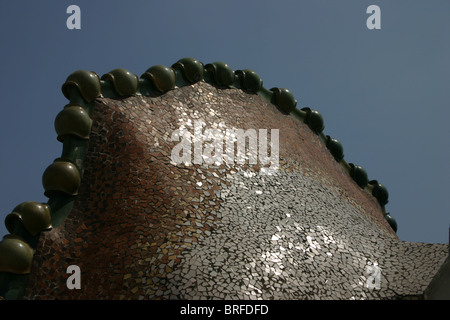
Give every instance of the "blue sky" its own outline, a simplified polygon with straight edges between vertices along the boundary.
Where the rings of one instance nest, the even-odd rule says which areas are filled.
[[[265,87],[289,88],[298,101],[298,107],[308,107],[320,111],[325,121],[325,133],[340,140],[343,144],[346,161],[364,166],[370,179],[376,179],[388,188],[390,196],[386,208],[397,221],[399,238],[405,241],[447,243],[449,238],[450,208],[448,192],[450,153],[449,143],[450,99],[450,2],[442,0],[425,1],[331,0],[286,1],[237,0],[219,1],[194,0],[190,1],[10,1],[0,0],[0,93],[1,97],[0,156],[0,236],[7,233],[2,220],[15,206],[24,201],[47,202],[41,182],[42,174],[48,165],[61,155],[62,145],[57,141],[53,121],[67,102],[60,87],[70,73],[80,69],[96,71],[100,76],[116,68],[124,68],[140,76],[152,65],[161,64],[170,66],[182,57],[193,57],[205,63],[220,61],[227,62],[234,70],[251,68],[263,79]],[[66,28],[67,7],[74,4],[81,8],[81,30],[70,30]],[[367,7],[374,4],[381,8],[381,30],[370,30],[366,27]]]

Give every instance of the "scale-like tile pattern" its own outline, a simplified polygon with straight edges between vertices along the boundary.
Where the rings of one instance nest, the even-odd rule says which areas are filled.
[[[440,265],[447,246],[442,246],[440,252],[433,256],[429,249],[418,244],[409,244],[385,235],[378,227],[359,210],[342,199],[336,191],[299,172],[280,172],[269,176],[249,171],[238,171],[228,179],[232,182],[231,187],[222,189],[221,197],[224,201],[215,216],[220,219],[214,231],[207,237],[202,237],[182,259],[179,268],[167,276],[170,290],[162,296],[166,298],[199,299],[205,298],[234,299],[389,299],[421,294],[433,275],[429,273],[429,265]],[[373,265],[380,269],[379,286],[371,286],[374,273]],[[423,263],[424,254],[430,259],[427,264]]]

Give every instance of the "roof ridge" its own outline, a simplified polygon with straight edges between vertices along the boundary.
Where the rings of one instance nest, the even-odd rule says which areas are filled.
[[[53,162],[43,173],[42,181],[46,196],[49,197],[47,204],[29,201],[20,204],[5,218],[5,224],[10,234],[6,235],[0,243],[0,255],[5,258],[0,261],[0,298],[13,299],[22,299],[27,276],[30,272],[34,252],[41,232],[59,226],[69,214],[73,206],[80,185],[92,122],[90,117],[95,100],[100,97],[118,99],[139,95],[146,96],[158,96],[176,88],[187,86],[203,81],[220,88],[236,88],[252,94],[256,94],[273,104],[284,114],[291,114],[306,124],[322,141],[335,159],[361,188],[376,198],[381,206],[383,214],[393,230],[398,231],[395,219],[384,209],[388,201],[388,192],[385,186],[374,180],[369,180],[364,167],[345,162],[342,144],[336,139],[324,134],[324,120],[319,112],[308,107],[297,109],[297,101],[288,89],[275,87],[270,89],[266,89],[261,78],[252,69],[234,70],[224,62],[217,62],[206,64],[192,58],[184,58],[179,60],[170,67],[155,65],[146,70],[140,77],[122,68],[112,70],[100,77],[94,71],[78,70],[69,75],[63,84],[61,90],[69,102],[55,118],[55,128],[58,140],[63,143],[62,155]]]

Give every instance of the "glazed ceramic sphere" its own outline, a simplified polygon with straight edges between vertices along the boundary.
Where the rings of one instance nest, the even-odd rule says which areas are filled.
[[[78,188],[80,184],[80,176],[79,172],[77,168],[73,163],[66,161],[56,161],[48,167],[43,173],[42,182],[45,190],[44,195],[49,196],[58,192],[70,195],[76,195],[78,192]]]
[[[0,243],[0,272],[9,272],[17,274],[26,274],[30,272],[33,255],[33,249],[20,236],[14,235],[5,235]]]
[[[350,174],[353,179],[361,188],[365,188],[367,186],[368,182],[368,176],[364,168],[360,166],[349,163],[351,164],[349,164],[351,168]]]
[[[82,107],[78,105],[67,105],[56,117],[54,122],[55,130],[58,134],[57,139],[62,142],[67,135],[75,136],[82,139],[88,139],[91,129],[92,121],[89,116],[88,112]]]
[[[281,111],[287,114],[291,113],[295,108],[297,104],[297,101],[289,90],[284,88],[273,88],[269,89],[274,93],[274,102],[278,107]]]
[[[50,207],[46,204],[41,203],[37,202],[30,201],[24,202],[15,207],[12,213],[9,214],[5,219],[5,225],[7,229],[10,233],[13,233],[17,223],[21,223],[28,232],[33,236],[44,230],[47,230],[51,229],[51,220]]]
[[[80,71],[76,71],[70,75],[62,86],[62,91],[64,95],[67,99],[71,100],[71,90],[73,87],[77,88],[80,94],[86,102],[92,102],[96,98],[100,96],[101,92],[101,87],[100,80],[97,74],[93,72],[82,70],[78,70]]]
[[[227,87],[231,86],[234,82],[235,76],[234,72],[231,67],[227,64],[223,62],[213,62],[215,63],[208,64],[205,66],[206,70],[210,72],[212,74],[215,84],[219,86],[220,87]]]
[[[306,107],[301,109],[307,113],[305,121],[313,132],[317,133],[321,133],[324,129],[324,121],[322,116],[318,111],[310,109],[310,108]]]
[[[372,195],[379,201],[380,205],[384,206],[385,205],[388,203],[389,194],[387,188],[382,184],[378,183],[378,181],[377,180],[373,180],[369,182],[372,186],[373,185]]]
[[[395,220],[388,212],[385,216],[386,219],[389,224],[394,231],[397,232],[397,228],[398,229],[396,220]]]
[[[143,79],[147,79],[153,82],[154,85],[159,92],[163,93],[173,89],[176,84],[176,75],[173,69],[162,65],[156,65],[149,68],[141,77]]]
[[[203,79],[204,73],[204,68],[203,64],[195,59],[187,57],[179,60],[171,66],[173,69],[180,70],[184,79],[190,83],[195,83]]]
[[[244,69],[246,70],[238,70],[234,73],[239,76],[241,81],[241,85],[244,90],[248,92],[255,93],[256,93],[261,90],[262,86],[263,86],[263,82],[256,72],[253,71],[248,69]]]
[[[102,76],[101,80],[108,81],[112,83],[115,91],[119,96],[124,97],[131,96],[136,94],[138,88],[139,82],[138,76],[125,69],[119,68],[120,69],[115,69]]]
[[[335,159],[336,161],[340,162],[344,157],[343,147],[339,140],[332,138],[331,137],[327,135],[327,140],[326,145],[328,149]]]

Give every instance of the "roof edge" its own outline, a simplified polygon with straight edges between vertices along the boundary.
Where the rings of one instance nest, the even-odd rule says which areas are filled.
[[[274,105],[284,114],[290,114],[307,124],[312,131],[319,136],[333,157],[346,171],[359,187],[376,198],[382,209],[382,213],[393,230],[397,232],[397,222],[384,208],[388,201],[388,192],[385,186],[374,180],[369,180],[367,173],[363,167],[345,161],[342,144],[336,139],[324,134],[324,120],[320,113],[307,107],[297,109],[297,101],[288,89],[275,87],[270,89],[264,88],[262,79],[254,71],[247,69],[235,71],[225,63],[219,62],[204,64],[193,58],[184,58],[179,60],[170,67],[159,65],[152,66],[139,77],[125,69],[115,69],[99,77],[97,73],[80,69],[69,75],[60,89],[69,102],[55,118],[55,128],[58,140],[63,143],[62,155],[58,158],[44,171],[42,179],[45,194],[49,199],[47,203],[25,202],[17,206],[5,220],[5,224],[10,234],[6,235],[0,243],[0,255],[8,258],[0,260],[0,298],[15,300],[23,298],[27,277],[31,270],[32,260],[41,232],[58,227],[70,213],[77,195],[83,173],[85,158],[92,121],[90,117],[95,100],[100,97],[115,99],[121,99],[133,96],[159,96],[171,90],[203,81],[220,88],[236,88],[251,94],[257,94]]]

